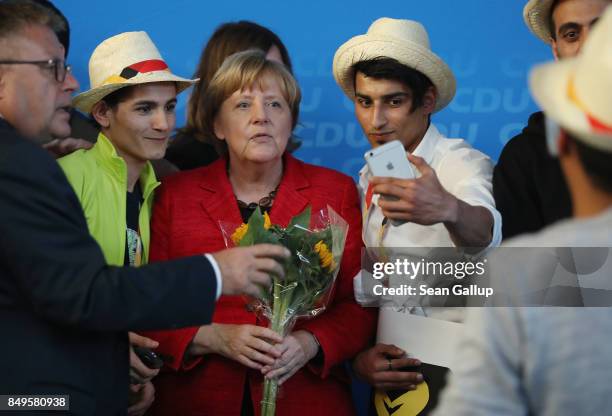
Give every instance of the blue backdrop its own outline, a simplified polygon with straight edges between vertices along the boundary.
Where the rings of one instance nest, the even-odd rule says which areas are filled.
[[[142,30],[148,32],[175,74],[186,76],[193,75],[202,48],[216,27],[223,22],[248,19],[268,27],[278,34],[289,50],[297,77],[303,91],[300,122],[296,133],[304,143],[296,155],[305,161],[338,169],[354,177],[361,166],[368,143],[354,117],[352,104],[343,94],[334,81],[331,72],[333,56],[337,48],[352,36],[365,33],[371,22],[380,17],[408,18],[422,22],[428,30],[433,50],[449,64],[457,79],[457,96],[447,108],[434,116],[433,120],[443,133],[451,137],[462,137],[496,160],[504,143],[523,127],[529,114],[536,109],[527,88],[526,75],[533,64],[552,58],[549,48],[530,34],[522,20],[522,11],[525,1],[491,0],[387,0],[383,2],[359,0],[349,1],[289,1],[269,0],[256,2],[243,0],[221,1],[182,0],[170,1],[129,1],[107,0],[102,2],[56,0],[55,4],[65,13],[71,23],[72,33],[69,59],[83,90],[89,88],[87,68],[89,57],[96,45],[106,38],[125,31]],[[187,93],[180,97],[177,126],[184,124]]]

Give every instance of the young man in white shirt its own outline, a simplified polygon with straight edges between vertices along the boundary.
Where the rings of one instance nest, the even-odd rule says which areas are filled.
[[[376,147],[392,140],[401,140],[417,178],[411,179],[372,177],[366,165],[360,172],[359,186],[362,196],[363,236],[366,247],[460,247],[475,253],[487,247],[499,244],[501,223],[493,202],[491,180],[493,166],[490,159],[461,139],[448,139],[442,135],[431,121],[431,115],[447,106],[455,94],[455,79],[449,67],[429,49],[428,36],[423,26],[416,21],[382,18],[373,23],[366,34],[354,37],[339,48],[334,56],[334,76],[341,88],[355,102],[355,114],[371,145]],[[397,347],[380,343],[356,356],[354,367],[356,374],[380,390],[414,390],[423,379],[420,373],[396,370],[405,366],[418,365],[418,360],[406,358],[406,352]],[[380,309],[379,330],[383,321],[393,320],[399,331],[409,331],[404,321],[408,313],[385,307]],[[426,311],[421,308],[411,308],[410,312],[452,320],[461,320],[460,312],[446,310]],[[392,225],[390,220],[407,221],[401,225]],[[382,194],[390,196],[395,200],[378,198]]]

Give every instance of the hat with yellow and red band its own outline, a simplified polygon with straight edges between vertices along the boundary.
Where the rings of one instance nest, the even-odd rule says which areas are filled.
[[[90,89],[74,97],[73,104],[76,108],[86,113],[90,113],[93,106],[107,95],[124,87],[155,82],[176,82],[178,94],[198,81],[175,76],[171,71],[147,33],[141,32],[125,32],[104,40],[93,52],[89,62]]]

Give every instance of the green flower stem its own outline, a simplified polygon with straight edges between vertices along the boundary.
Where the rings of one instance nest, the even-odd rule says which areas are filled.
[[[290,322],[289,311],[289,307],[292,300],[295,287],[284,287],[279,280],[274,278],[274,290],[272,318],[271,325],[271,329],[282,336],[286,335],[287,326]],[[264,389],[262,405],[262,416],[275,416],[276,399],[278,391],[278,383],[276,379],[266,379],[264,383]]]
[[[286,275],[283,280],[273,276],[273,289],[262,291],[261,301],[270,314],[270,329],[284,337],[291,329],[297,316],[312,315],[312,308],[318,305],[319,300],[327,301],[325,297],[334,279],[337,267],[330,271],[321,267],[322,254],[314,248],[321,241],[333,255],[334,264],[339,264],[346,237],[347,225],[336,213],[330,210],[332,223],[321,230],[310,231],[309,226],[311,219],[311,209],[309,205],[303,212],[292,218],[288,226],[284,228],[274,224],[266,230],[265,225],[266,219],[258,207],[248,220],[246,232],[237,245],[248,246],[260,243],[280,244],[289,249],[294,256],[284,264]],[[263,416],[275,416],[277,392],[279,387],[277,379],[265,379],[261,410]],[[336,221],[341,226],[336,226]]]
[[[261,416],[275,416],[276,398],[278,390],[278,384],[276,380],[266,379],[264,386],[264,401],[262,401]]]
[[[262,416],[275,416],[275,411],[276,399],[278,388],[277,380],[273,379],[265,379],[263,398],[261,406],[261,412]],[[280,300],[281,294],[281,285],[278,279],[274,276],[273,281],[273,307],[271,325],[271,329],[277,333],[283,336],[281,325],[283,312],[282,314],[282,301]]]

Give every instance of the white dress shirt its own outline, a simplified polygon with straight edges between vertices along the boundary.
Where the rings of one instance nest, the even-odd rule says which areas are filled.
[[[488,249],[499,245],[501,241],[501,216],[496,209],[492,193],[492,182],[493,164],[489,157],[474,148],[463,139],[450,139],[442,136],[432,122],[413,154],[424,159],[435,172],[441,185],[455,197],[471,205],[484,207],[490,211],[493,217],[492,238],[488,246],[481,254],[485,253]],[[375,194],[371,199],[371,204],[367,203],[366,199],[369,182],[371,175],[366,164],[359,172],[360,177],[358,186],[361,198],[363,218],[363,240],[366,247],[414,248],[414,255],[419,255],[419,248],[438,247],[455,247],[446,226],[442,223],[427,226],[409,222],[396,226],[390,224],[385,227],[385,232],[381,234],[384,217],[377,204],[379,196]],[[384,307],[380,309],[379,322],[384,319],[391,319],[398,322],[398,327],[402,326],[403,317],[407,312],[461,323],[464,314],[462,309],[454,308],[444,308]],[[360,275],[354,280],[355,298],[363,305],[372,305],[372,293],[364,293]],[[415,174],[419,176],[418,170],[414,167]]]
[[[432,167],[444,189],[459,199],[471,205],[484,207],[490,211],[494,221],[493,234],[489,247],[499,246],[501,240],[501,216],[496,209],[492,193],[492,180],[493,164],[488,156],[473,148],[464,139],[451,139],[443,137],[432,123],[431,123],[425,135],[413,154],[422,158]],[[384,216],[377,205],[378,195],[373,196],[371,205],[367,208],[365,197],[371,175],[366,164],[360,171],[359,188],[364,216],[363,237],[364,244],[368,247],[451,247],[455,245],[443,223],[425,226],[409,222],[399,226],[388,226],[381,242],[378,237]],[[418,169],[412,167],[418,177]]]

